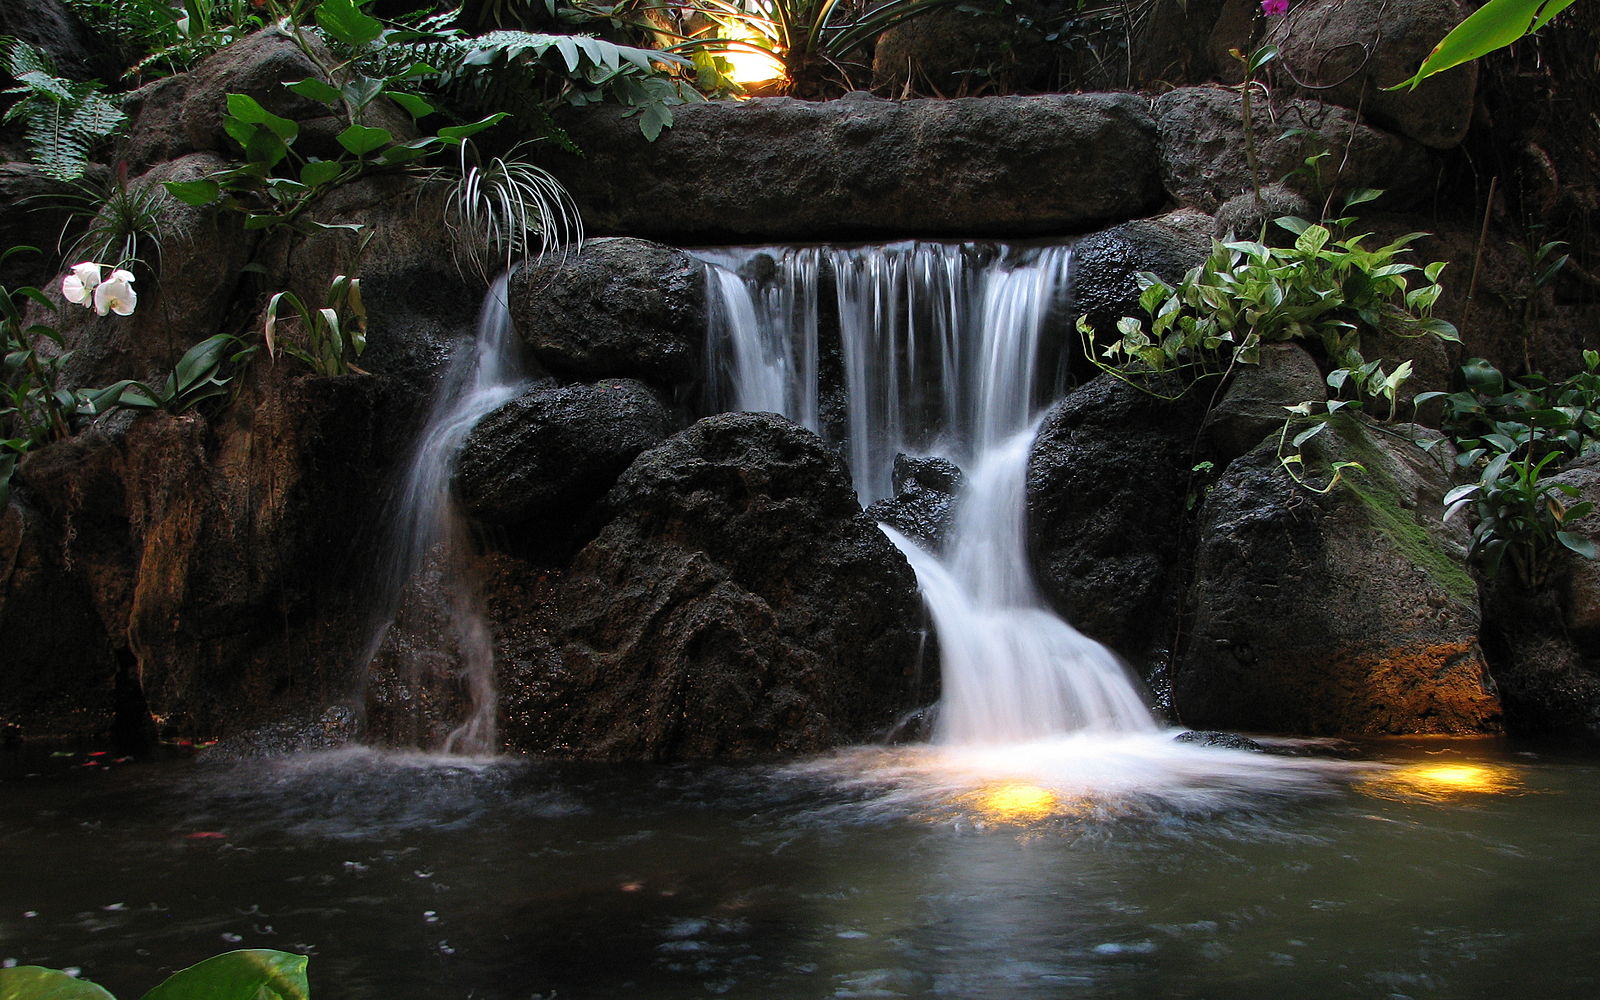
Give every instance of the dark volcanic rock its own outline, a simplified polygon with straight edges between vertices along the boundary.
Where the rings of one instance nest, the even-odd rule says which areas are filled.
[[[1268,122],[1264,108],[1256,105],[1255,130],[1261,185],[1280,183],[1304,195],[1314,194],[1318,185],[1304,171],[1306,158],[1320,152],[1332,153],[1321,162],[1323,184],[1338,183],[1337,193],[1363,188],[1385,189],[1385,204],[1397,204],[1417,195],[1426,182],[1428,157],[1424,148],[1413,141],[1355,122],[1353,111],[1301,97],[1274,101],[1276,120]],[[1191,87],[1170,91],[1157,99],[1155,111],[1160,137],[1161,172],[1166,189],[1180,204],[1214,212],[1232,197],[1251,190],[1239,91],[1214,87]]]
[[[1431,148],[1448,149],[1460,144],[1472,119],[1478,71],[1477,61],[1470,61],[1423,82],[1417,89],[1384,90],[1409,78],[1441,39],[1464,19],[1469,9],[1453,0],[1408,0],[1402,4],[1383,0],[1310,0],[1297,6],[1292,17],[1277,18],[1268,29],[1266,40],[1280,48],[1279,64],[1294,72],[1288,83],[1302,84],[1319,100],[1361,110],[1363,114]]]
[[[1090,235],[1073,244],[1067,279],[1067,316],[1074,325],[1080,315],[1087,315],[1098,331],[1113,331],[1116,321],[1125,316],[1148,317],[1139,308],[1140,287],[1136,275],[1141,272],[1152,272],[1171,285],[1177,283],[1187,271],[1204,260],[1211,248],[1212,219],[1197,212],[1179,212],[1156,219],[1130,222]]]
[[[458,465],[456,483],[467,510],[476,518],[503,525],[536,519],[573,521],[599,500],[639,453],[665,439],[670,427],[667,413],[650,389],[635,380],[611,379],[588,385],[533,388],[482,418],[468,437]]]
[[[816,436],[771,413],[710,416],[638,457],[607,498],[617,514],[556,582],[523,581],[520,600],[548,602],[535,621],[509,622],[504,628],[522,644],[504,658],[515,674],[505,679],[508,743],[528,750],[624,759],[708,758],[813,751],[888,729],[900,712],[928,698],[913,685],[919,650],[921,610],[912,573],[902,557],[858,508],[844,466]]]
[[[97,79],[114,80],[121,71],[105,42],[86,26],[76,13],[59,0],[7,0],[0,8],[0,35],[18,38],[45,52],[54,63],[58,74],[68,79],[81,80]]]
[[[587,241],[577,254],[550,257],[516,271],[511,284],[511,310],[519,335],[543,364],[558,372],[579,377],[637,377],[662,387],[690,381],[699,375],[699,360],[705,334],[705,282],[702,264],[678,250],[635,239],[614,238]]]
[[[1257,365],[1240,365],[1219,402],[1205,415],[1204,432],[1208,446],[1207,458],[1224,464],[1252,450],[1268,436],[1277,434],[1283,427],[1287,415],[1285,408],[1307,401],[1321,401],[1327,399],[1327,389],[1321,369],[1305,348],[1295,342],[1261,344]]]
[[[591,230],[687,242],[925,235],[1026,235],[1074,231],[1150,213],[1162,200],[1152,124],[1146,100],[1131,94],[1048,95],[893,102],[865,97],[817,103],[778,98],[686,105],[674,109],[675,125],[651,143],[640,135],[636,120],[616,109],[594,105],[561,119],[585,157],[552,159],[549,165],[575,197]]]
[[[1027,483],[1029,540],[1040,585],[1054,605],[1076,628],[1142,667],[1163,657],[1174,633],[1187,559],[1183,526],[1201,402],[1186,398],[1173,403],[1158,399],[1104,374],[1057,404],[1040,429],[1030,458]]]
[[[1349,471],[1343,484],[1321,496],[1292,482],[1277,457],[1275,438],[1229,465],[1203,503],[1192,602],[1192,625],[1173,672],[1174,707],[1185,723],[1196,726],[1321,735],[1496,732],[1500,727],[1500,708],[1477,641],[1477,588],[1465,569],[1466,527],[1442,521],[1441,499],[1449,484],[1437,457],[1344,417],[1305,447],[1306,474],[1325,483],[1332,461],[1360,461],[1367,472]]]
[[[891,476],[896,495],[875,501],[864,511],[867,517],[876,522],[886,524],[933,552],[941,549],[953,520],[962,472],[953,462],[937,457],[916,458],[902,454],[896,455]]]

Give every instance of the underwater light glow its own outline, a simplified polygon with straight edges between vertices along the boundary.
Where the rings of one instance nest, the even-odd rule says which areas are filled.
[[[1357,790],[1374,797],[1391,799],[1441,802],[1459,799],[1474,795],[1505,794],[1516,790],[1521,786],[1512,770],[1502,766],[1461,762],[1429,764],[1418,764],[1399,767],[1357,784]]]
[[[1001,783],[973,793],[969,798],[970,804],[986,819],[997,822],[1024,824],[1046,819],[1059,810],[1061,800],[1057,794],[1043,787],[1025,782],[1011,781]]]

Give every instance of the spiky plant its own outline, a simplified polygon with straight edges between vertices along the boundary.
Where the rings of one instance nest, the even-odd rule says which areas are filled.
[[[76,205],[71,211],[72,220],[84,220],[85,227],[62,252],[65,265],[86,260],[107,262],[116,267],[128,268],[135,263],[143,264],[153,275],[158,269],[162,241],[164,213],[171,207],[171,197],[159,183],[132,187],[121,173],[103,190],[80,184],[78,194],[66,196]]]
[[[458,268],[469,271],[488,284],[494,277],[524,260],[582,245],[584,224],[572,197],[554,176],[523,159],[524,145],[480,163],[471,142],[462,142],[459,171],[452,179],[446,198],[444,220]]]

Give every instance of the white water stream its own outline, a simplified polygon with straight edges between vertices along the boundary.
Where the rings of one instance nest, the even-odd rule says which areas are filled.
[[[988,251],[971,244],[904,243],[874,248],[779,248],[706,252],[713,296],[709,353],[728,408],[778,411],[843,446],[863,504],[888,494],[895,454],[941,455],[964,467],[965,475],[951,536],[942,555],[931,554],[891,529],[884,529],[906,555],[916,574],[938,635],[943,663],[943,693],[936,725],[936,742],[957,746],[1024,743],[1076,733],[1135,734],[1159,731],[1132,678],[1114,655],[1048,609],[1030,574],[1025,532],[1026,465],[1041,408],[1053,398],[1059,358],[1045,336],[1053,305],[1063,286],[1070,250],[1058,247]],[[844,420],[831,425],[824,416],[824,305],[837,311]],[[832,302],[822,302],[824,273],[834,274]]]
[[[381,697],[394,705],[405,704],[406,732],[387,732],[385,738],[451,754],[488,755],[498,750],[492,634],[470,566],[474,550],[468,524],[450,489],[456,461],[470,431],[483,416],[517,395],[525,384],[507,302],[508,279],[502,275],[486,294],[472,341],[460,343],[442,381],[393,506],[390,539],[379,585],[388,598],[361,661],[384,689]]]

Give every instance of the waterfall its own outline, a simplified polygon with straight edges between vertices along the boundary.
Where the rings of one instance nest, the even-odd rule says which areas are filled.
[[[525,384],[507,301],[508,277],[500,277],[484,299],[473,340],[459,344],[439,388],[394,501],[379,585],[385,601],[362,660],[368,677],[368,730],[386,741],[458,754],[483,755],[495,752],[497,736],[492,636],[473,569],[474,548],[467,520],[457,504],[450,486],[457,459],[471,429],[484,415],[516,396]]]
[[[1010,744],[1081,732],[1146,733],[1159,728],[1123,665],[1104,647],[1081,634],[1047,607],[1029,570],[1025,531],[1025,470],[1042,409],[1061,391],[1061,356],[1045,338],[1071,255],[1068,247],[992,248],[980,245],[913,242],[874,248],[801,247],[701,251],[708,266],[710,402],[714,408],[773,410],[809,427],[844,451],[863,504],[890,494],[892,462],[897,454],[944,456],[966,470],[953,524],[942,554],[929,553],[888,527],[884,528],[913,566],[941,646],[944,691],[934,738],[950,745]],[[844,396],[842,404],[828,402],[830,361]],[[823,320],[831,310],[837,315],[837,342]]]

